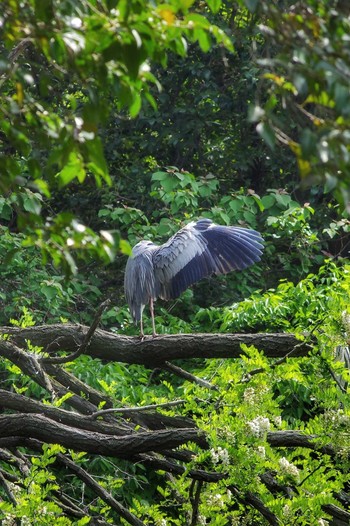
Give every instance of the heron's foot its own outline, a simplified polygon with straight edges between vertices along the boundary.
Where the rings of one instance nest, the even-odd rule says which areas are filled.
[[[153,330],[152,337],[155,338],[159,336],[159,334],[154,331]]]
[[[143,342],[145,339],[145,335],[146,334],[142,333],[137,337],[140,342]]]

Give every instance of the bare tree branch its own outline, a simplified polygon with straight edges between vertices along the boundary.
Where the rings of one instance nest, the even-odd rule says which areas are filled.
[[[26,374],[34,380],[34,381],[47,390],[54,396],[55,392],[49,377],[41,365],[37,357],[32,353],[26,352],[24,351],[13,343],[4,339],[0,339],[0,355],[9,360],[16,365]],[[26,343],[24,347],[28,347]]]
[[[82,343],[81,343],[76,351],[72,353],[67,356],[61,357],[56,357],[42,358],[42,363],[59,364],[69,363],[67,362],[73,361],[81,355],[85,353],[99,324],[101,317],[104,311],[110,303],[110,299],[108,299],[102,303],[97,310],[95,316],[91,325],[87,331]]]
[[[105,489],[101,485],[97,483],[91,475],[65,455],[61,453],[57,453],[56,460],[67,468],[73,473],[93,491],[95,495],[101,498],[106,503],[132,526],[145,526],[145,524],[121,504]],[[42,451],[43,443],[36,439],[28,438],[24,438],[24,444],[28,447],[36,451]],[[79,508],[74,505],[70,512],[79,512]],[[66,504],[66,506],[71,504],[69,500],[63,499]],[[17,439],[23,437],[12,437]],[[100,524],[106,524],[101,521]],[[54,492],[55,496],[58,492]]]
[[[89,417],[94,419],[100,416],[103,416],[107,414],[126,414],[131,413],[142,412],[162,408],[174,407],[175,406],[182,405],[187,402],[184,400],[176,400],[164,403],[133,407],[117,408],[112,408],[95,412]]]
[[[150,368],[164,365],[165,362],[180,359],[205,358],[238,358],[242,353],[241,344],[253,345],[270,357],[281,358],[294,349],[297,344],[302,343],[293,356],[305,356],[312,347],[307,343],[301,342],[292,334],[287,333],[235,334],[184,334],[159,336],[155,338],[147,338],[142,342],[137,338],[118,335],[97,328],[85,353],[92,357],[109,361],[142,364]],[[0,334],[8,334],[16,345],[25,347],[28,339],[35,345],[48,349],[51,342],[56,341],[55,354],[59,350],[70,352],[75,352],[81,344],[87,331],[86,326],[67,324],[61,325],[47,325],[27,328],[9,327],[0,328]]]
[[[175,448],[187,442],[192,441],[205,448],[206,442],[203,433],[198,430],[185,428],[181,429],[153,431],[136,433],[117,437],[105,434],[80,429],[55,422],[41,415],[12,414],[10,415],[0,415],[0,437],[6,444],[6,439],[14,436],[32,438],[50,443],[56,443],[71,449],[109,456],[115,456],[121,458],[131,458],[139,453]]]
[[[335,451],[333,447],[329,445],[323,446],[319,446],[315,440],[318,437],[315,435],[306,435],[301,432],[292,430],[286,430],[282,431],[267,432],[267,440],[272,447],[285,447],[294,448],[301,447],[320,451],[331,456],[335,456]]]
[[[203,486],[203,481],[201,480],[197,481],[193,480],[191,485],[190,492],[190,500],[192,507],[192,515],[191,526],[196,526],[198,522],[199,508],[200,500],[200,496],[201,490]]]
[[[223,473],[211,472],[199,469],[194,469],[188,470],[186,467],[163,458],[159,458],[159,456],[144,454],[142,456],[142,461],[147,465],[151,467],[155,470],[162,470],[175,475],[182,475],[188,473],[189,477],[195,480],[201,480],[205,482],[217,482],[227,477],[227,474]]]
[[[17,505],[17,502],[12,491],[11,490],[9,485],[2,472],[0,470],[0,486],[2,486],[10,502],[15,506]]]
[[[194,375],[175,365],[165,360],[164,365],[162,365],[162,369],[163,369],[189,381],[197,384],[208,389],[218,391],[217,386],[211,384],[207,381]]]
[[[36,401],[32,399],[19,394],[0,389],[0,407],[13,410],[20,412],[40,414],[57,422],[70,426],[91,431],[120,436],[132,433],[133,426],[128,424],[121,420],[113,424],[102,421],[97,422],[88,417],[83,416],[75,412],[66,410]]]
[[[251,492],[242,493],[240,490],[233,485],[229,485],[228,488],[231,491],[238,501],[246,505],[248,505],[259,511],[271,526],[281,526],[280,522],[272,511],[264,505],[264,503],[255,495]]]
[[[145,524],[122,505],[105,489],[94,480],[89,473],[66,456],[58,453],[57,459],[77,476],[82,481],[93,490],[93,492],[97,495],[113,509],[131,525],[134,526],[145,526]]]

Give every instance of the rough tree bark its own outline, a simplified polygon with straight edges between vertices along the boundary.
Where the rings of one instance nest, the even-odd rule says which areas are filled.
[[[239,334],[188,334],[164,335],[154,338],[150,337],[141,342],[138,338],[119,335],[99,329],[96,330],[86,351],[91,357],[109,361],[117,361],[132,364],[141,364],[147,367],[158,367],[167,361],[200,358],[238,358],[242,353],[241,344],[256,346],[259,350],[263,351],[267,357],[280,358],[293,351],[293,356],[305,356],[311,348],[309,344],[298,340],[293,334],[285,333]],[[42,347],[45,352],[54,355],[64,350],[71,353],[77,351],[89,328],[81,325],[63,324],[65,325],[48,325],[25,328],[11,327],[0,328],[0,335],[8,334],[12,342],[19,346],[26,346],[26,341],[30,340],[33,345]]]

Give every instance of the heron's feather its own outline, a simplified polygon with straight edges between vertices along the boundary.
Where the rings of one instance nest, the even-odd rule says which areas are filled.
[[[233,227],[217,226],[208,219],[202,219],[195,223],[191,223],[181,230],[166,243],[153,251],[153,258],[155,278],[160,288],[160,298],[172,299],[177,297],[187,288],[203,278],[215,274],[225,274],[233,270],[241,270],[260,260],[263,247],[261,235],[256,231],[239,227]]]

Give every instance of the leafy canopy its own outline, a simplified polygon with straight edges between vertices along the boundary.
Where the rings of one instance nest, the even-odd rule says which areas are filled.
[[[126,109],[132,118],[139,113],[143,102],[156,107],[151,87],[162,88],[151,69],[153,62],[166,67],[169,52],[184,56],[190,42],[197,42],[206,52],[213,41],[232,49],[231,41],[219,27],[212,25],[204,15],[192,10],[193,0],[173,0],[167,4],[159,4],[145,0],[63,2],[52,0],[9,0],[1,13],[2,37],[0,62],[1,86],[3,94],[0,110],[0,129],[4,138],[0,152],[1,194],[11,197],[3,202],[7,215],[15,214],[20,230],[31,228],[28,243],[38,244],[45,256],[65,265],[67,271],[75,271],[72,249],[84,248],[110,261],[120,238],[102,233],[99,237],[91,230],[77,223],[73,215],[67,213],[52,217],[47,212],[46,203],[53,193],[72,183],[96,184],[111,183],[99,130],[112,113]],[[215,12],[220,6],[220,2],[209,1],[206,5]]]

